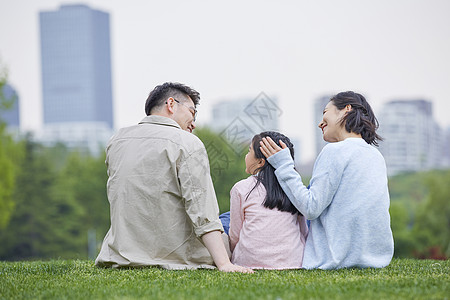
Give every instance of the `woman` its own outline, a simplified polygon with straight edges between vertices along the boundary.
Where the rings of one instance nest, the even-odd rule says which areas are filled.
[[[281,148],[269,138],[264,138],[260,144],[261,150],[272,166],[276,169],[275,173],[284,191],[294,205],[310,222],[310,229],[305,248],[303,267],[307,269],[319,268],[326,269],[353,267],[385,267],[390,263],[393,253],[393,239],[390,227],[389,198],[385,161],[380,152],[370,145],[377,145],[377,141],[382,139],[376,134],[378,123],[370,106],[362,95],[352,92],[343,92],[333,96],[323,111],[323,119],[319,126],[323,133],[324,140],[328,142],[319,155],[315,163],[309,189],[304,186],[299,175],[294,169],[294,163],[285,144],[280,140]]]

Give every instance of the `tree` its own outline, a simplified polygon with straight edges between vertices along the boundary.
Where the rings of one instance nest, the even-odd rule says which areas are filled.
[[[418,207],[413,233],[418,242],[416,253],[417,256],[425,258],[445,259],[450,256],[450,208],[449,204],[450,196],[450,170],[445,171],[436,171],[429,174],[426,183],[429,188],[429,194],[425,202]]]
[[[61,178],[55,170],[51,160],[45,154],[46,148],[32,141],[30,135],[25,138],[25,155],[21,163],[17,178],[17,183],[13,195],[16,202],[16,208],[12,214],[10,223],[6,228],[0,231],[0,260],[14,260],[36,258],[81,258],[80,252],[83,248],[85,240],[80,228],[83,221],[84,211],[80,205],[76,202],[70,190],[64,182],[58,185],[57,180]]]
[[[88,232],[95,233],[96,237],[103,237],[110,225],[109,210],[109,205],[106,191],[107,175],[105,161],[105,156],[94,157],[74,152],[68,158],[66,164],[61,173],[59,184],[70,194],[79,206],[83,209],[84,213],[80,224],[79,229],[84,237],[82,253],[85,255],[88,248],[87,242],[88,240]],[[91,252],[90,256],[94,255]]]
[[[233,146],[219,135],[206,128],[201,129],[196,129],[195,134],[201,139],[205,146],[207,151],[210,165],[210,170],[215,190],[221,213],[229,211],[230,207],[230,191],[235,183],[249,176],[249,175],[245,173],[245,163],[244,158],[246,153],[235,153]]]
[[[21,158],[22,151],[20,142],[15,142],[12,137],[8,134],[6,125],[0,118],[0,197],[0,230],[7,226],[11,217],[15,204],[13,200],[12,195],[14,189],[16,176],[17,166]],[[3,93],[3,89],[6,84],[7,76],[5,69],[0,64],[0,112],[4,110],[9,109],[16,99],[12,98],[10,99],[6,99]]]
[[[411,228],[409,228],[409,224],[411,224],[411,216],[406,206],[403,202],[399,201],[393,201],[390,206],[391,226],[393,234],[394,240],[394,257],[411,257],[413,254],[414,244],[414,240],[413,236],[411,232]]]

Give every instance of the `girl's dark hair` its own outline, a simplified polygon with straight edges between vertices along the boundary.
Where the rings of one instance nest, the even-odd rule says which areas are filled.
[[[349,133],[353,132],[361,135],[364,140],[369,144],[378,146],[378,141],[384,140],[376,132],[379,126],[379,124],[370,106],[364,97],[360,94],[350,91],[338,93],[329,100],[340,110],[344,109],[347,105],[351,105],[352,110],[345,114],[340,124],[345,124],[345,128]]]
[[[255,175],[257,182],[247,195],[246,200],[253,190],[261,183],[262,183],[266,190],[266,196],[262,206],[272,209],[276,208],[281,211],[291,212],[292,214],[299,213],[295,206],[290,201],[282,189],[275,175],[275,170],[270,163],[269,164],[260,149],[260,143],[263,137],[269,137],[281,147],[279,140],[282,140],[289,148],[292,158],[294,158],[294,152],[293,145],[288,137],[280,133],[271,131],[266,131],[254,136],[252,140],[252,146],[254,150],[255,156],[258,159],[264,159],[265,161],[264,165],[254,171],[259,172]]]

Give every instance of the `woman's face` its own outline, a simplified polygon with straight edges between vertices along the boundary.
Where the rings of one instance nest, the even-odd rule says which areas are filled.
[[[323,120],[319,123],[318,127],[321,128],[323,135],[323,139],[328,142],[336,142],[344,140],[343,135],[346,132],[344,126],[340,124],[340,122],[344,116],[347,110],[345,109],[339,110],[331,100],[326,106],[323,112]]]
[[[245,157],[245,163],[246,167],[245,172],[251,175],[254,175],[256,170],[264,165],[264,159],[260,158],[256,158],[254,150],[252,144],[250,144],[249,149],[249,151]]]

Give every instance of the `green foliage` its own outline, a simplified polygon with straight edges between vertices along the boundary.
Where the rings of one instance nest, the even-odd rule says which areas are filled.
[[[317,270],[294,270],[278,271],[260,270],[253,274],[223,273],[213,270],[202,270],[170,271],[157,268],[125,269],[103,269],[94,267],[92,261],[71,260],[25,262],[0,262],[0,273],[2,277],[0,288],[0,299],[20,299],[31,298],[36,299],[155,299],[335,299],[446,299],[450,293],[450,261],[439,262],[427,260],[396,259],[385,269],[348,269],[327,271]]]
[[[78,204],[84,209],[85,213],[82,224],[81,231],[86,232],[90,229],[94,229],[98,232],[99,236],[103,237],[109,227],[109,204],[107,198],[106,189],[107,175],[105,161],[105,154],[99,157],[83,156],[76,152],[69,156],[65,166],[60,175],[62,187],[57,190],[64,190],[64,185]]]
[[[443,171],[430,174],[426,181],[427,185],[429,186],[430,192],[425,202],[421,203],[416,216],[416,221],[412,233],[421,242],[417,250],[420,257],[436,256],[436,258],[444,258],[450,256],[450,207],[449,203],[450,199],[450,171],[446,172]]]
[[[13,140],[13,138],[8,134],[6,125],[0,118],[0,230],[5,228],[8,224],[15,206],[15,203],[12,197],[15,185],[17,165],[19,163],[22,156],[22,144]],[[3,89],[6,83],[7,77],[6,71],[0,64],[0,112],[10,108],[16,99],[6,99],[3,93]]]
[[[391,206],[390,210],[391,216],[391,223],[394,236],[395,257],[416,257],[425,258],[444,259],[450,256],[450,206],[448,205],[450,198],[450,170],[444,171],[434,171],[419,173],[398,175],[389,179],[390,184]]]
[[[412,257],[413,253],[412,252],[414,248],[414,240],[410,232],[410,226],[412,219],[404,203],[399,201],[391,202],[390,210],[391,220],[391,226],[393,233],[394,239],[395,257]]]
[[[25,157],[20,166],[14,197],[16,204],[9,226],[0,231],[0,259],[11,260],[39,258],[87,258],[87,232],[92,229],[97,230],[100,239],[109,225],[109,209],[106,197],[106,168],[104,162],[104,157],[95,158],[88,156],[82,156],[59,145],[52,148],[48,148],[34,142],[28,137],[25,143]]]
[[[14,193],[14,198],[16,202],[16,209],[13,214],[9,226],[0,232],[0,240],[3,246],[0,251],[0,258],[9,260],[33,258],[39,257],[43,258],[54,257],[75,257],[80,248],[81,236],[77,228],[82,220],[81,217],[83,213],[80,207],[64,189],[56,190],[55,183],[58,178],[56,173],[52,168],[52,162],[41,153],[46,150],[42,146],[31,141],[28,136],[25,147],[25,157],[20,168],[17,180],[17,187]]]
[[[247,178],[249,175],[245,173],[245,158],[246,152],[242,153],[235,151],[236,147],[227,142],[218,135],[206,128],[196,129],[195,133],[203,142],[207,150],[210,163],[210,170],[221,213],[229,211],[230,207],[230,191],[234,184],[243,179]]]
[[[13,197],[13,191],[14,191],[17,173],[17,166],[22,158],[23,151],[21,142],[15,142],[12,138],[6,131],[6,125],[0,122],[0,195],[0,230],[5,228],[8,224],[15,206],[15,203]]]
[[[408,173],[402,174],[389,178],[389,190],[391,199],[395,201],[400,201],[406,203],[409,208],[413,209],[426,198],[429,192],[429,188],[425,182],[428,176],[429,172],[418,172],[416,173]]]

